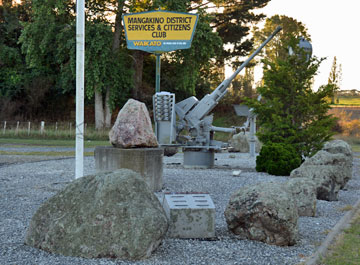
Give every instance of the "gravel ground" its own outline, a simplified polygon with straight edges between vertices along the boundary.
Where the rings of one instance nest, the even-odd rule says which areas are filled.
[[[33,215],[42,203],[67,185],[74,177],[74,159],[60,159],[43,161],[38,157],[0,156],[0,264],[277,264],[297,264],[312,254],[325,238],[328,232],[339,220],[344,214],[343,207],[354,204],[360,196],[359,153],[355,154],[353,173],[353,178],[339,195],[339,201],[334,202],[318,201],[316,217],[299,217],[299,240],[295,246],[287,247],[277,247],[258,242],[239,239],[228,231],[223,213],[232,192],[245,185],[261,182],[275,181],[280,182],[286,181],[288,177],[278,177],[255,172],[255,160],[246,154],[232,153],[216,153],[215,169],[185,169],[181,167],[182,155],[178,153],[174,157],[164,157],[164,191],[181,192],[188,192],[192,191],[209,193],[216,207],[216,240],[212,241],[200,240],[190,240],[165,238],[162,244],[149,259],[139,262],[130,262],[107,259],[85,259],[55,255],[24,245],[24,239],[26,230]],[[85,157],[85,174],[95,173],[94,159],[90,157]],[[241,176],[233,177],[232,170],[242,170]]]

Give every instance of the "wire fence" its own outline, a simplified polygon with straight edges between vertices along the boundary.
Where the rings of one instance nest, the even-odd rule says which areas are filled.
[[[56,138],[75,138],[76,133],[76,126],[75,122],[48,122],[44,121],[36,122],[26,121],[28,122],[18,121],[1,121],[0,130],[1,128],[0,135],[4,137],[43,137],[47,138],[51,137]],[[96,130],[94,124],[90,124],[84,123],[84,137],[90,139],[100,139],[98,140],[106,139],[108,136],[109,129]]]

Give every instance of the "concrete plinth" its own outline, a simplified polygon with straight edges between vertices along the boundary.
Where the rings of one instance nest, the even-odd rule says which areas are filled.
[[[126,149],[111,147],[96,147],[94,152],[96,172],[107,171],[111,171],[122,168],[130,169],[140,174],[149,186],[152,191],[158,191],[162,189],[163,183],[163,148],[140,148]]]
[[[168,233],[169,237],[178,238],[211,238],[215,237],[215,207],[209,195],[207,194],[165,194],[163,205],[164,209],[169,221],[169,228]]]
[[[200,150],[196,150],[189,148],[183,148],[184,158],[183,166],[186,168],[213,168],[214,166],[215,154],[214,156],[215,151],[212,149],[208,150],[204,149]]]

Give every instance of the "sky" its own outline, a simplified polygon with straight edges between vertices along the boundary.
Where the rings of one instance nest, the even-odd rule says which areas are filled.
[[[315,79],[314,89],[317,89],[321,85],[326,84],[329,76],[334,56],[337,56],[337,63],[342,65],[342,75],[341,90],[348,90],[356,89],[360,91],[360,0],[345,0],[341,1],[337,0],[271,0],[266,7],[260,10],[263,13],[270,17],[276,14],[292,17],[306,26],[311,37],[313,49],[313,54],[319,57],[327,57],[327,60],[323,61],[320,67],[318,76]]]

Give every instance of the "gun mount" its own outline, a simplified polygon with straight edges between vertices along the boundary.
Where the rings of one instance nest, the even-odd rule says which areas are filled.
[[[213,126],[213,115],[209,115],[218,103],[225,95],[230,84],[235,78],[276,34],[282,29],[278,26],[275,31],[260,45],[238,69],[228,78],[223,81],[212,93],[207,95],[199,101],[196,97],[190,97],[176,104],[175,103],[175,95],[168,92],[162,92],[156,93],[153,97],[155,128],[156,136],[161,146],[182,146],[184,153],[184,167],[201,167],[208,168],[214,166],[214,152],[228,145],[222,142],[213,140],[213,136],[215,131],[231,133],[235,133],[243,129],[244,130],[247,125],[240,127],[225,128]]]

